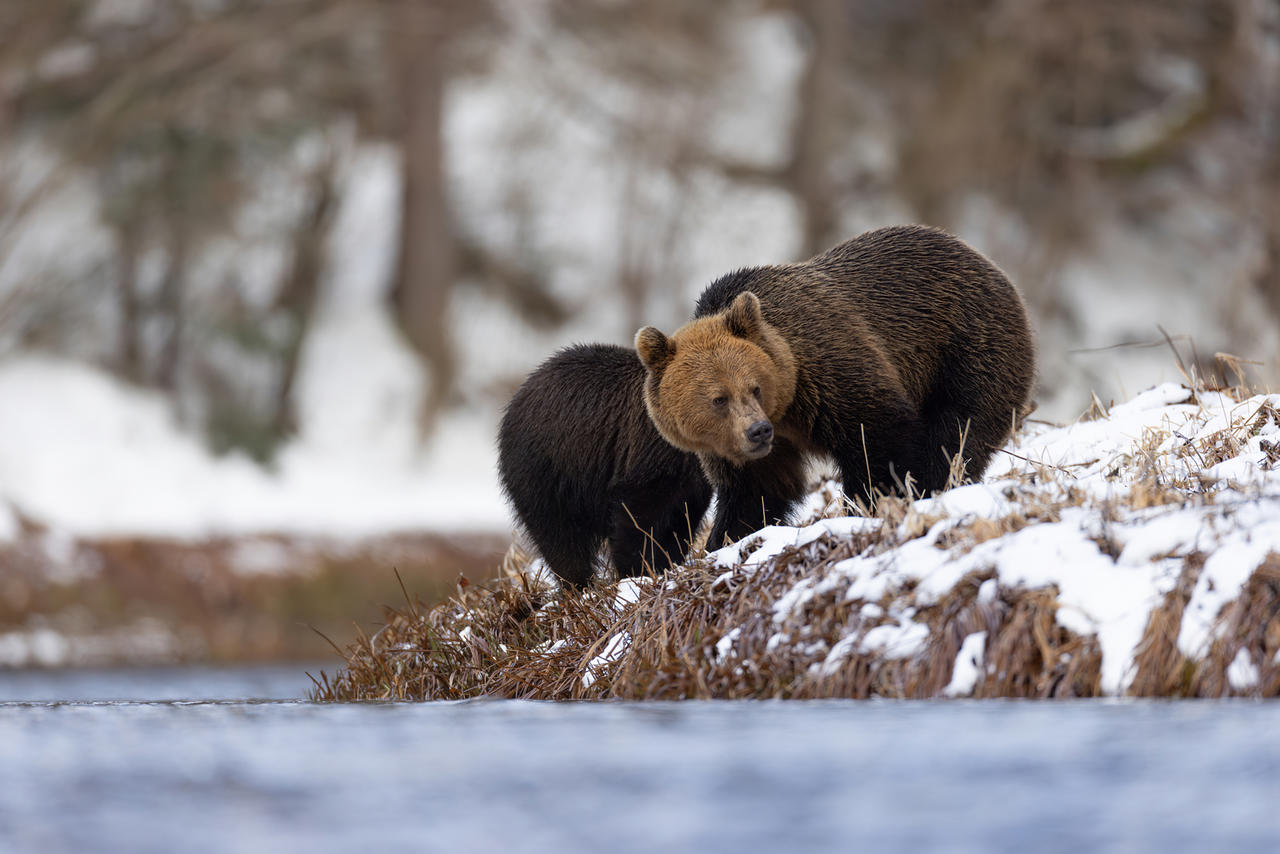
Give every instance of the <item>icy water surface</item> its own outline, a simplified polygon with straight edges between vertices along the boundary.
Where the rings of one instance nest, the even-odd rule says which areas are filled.
[[[0,852],[334,851],[484,851],[611,852],[868,851],[1167,852],[1280,851],[1280,703],[779,703],[549,704],[501,701],[412,705],[316,705],[298,700],[175,701],[176,688],[207,697],[209,684],[243,697],[299,696],[309,683],[298,670],[141,674],[0,675]],[[150,694],[169,699],[149,702],[92,699]]]

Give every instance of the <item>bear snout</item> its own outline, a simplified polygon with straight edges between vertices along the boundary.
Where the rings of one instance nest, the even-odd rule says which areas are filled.
[[[756,422],[749,427],[746,434],[748,439],[755,444],[761,444],[770,441],[773,436],[773,428],[770,422],[766,420],[762,420]]]
[[[757,447],[769,445],[774,435],[774,430],[770,422],[766,420],[761,420],[752,424],[746,431],[746,438],[753,445]]]

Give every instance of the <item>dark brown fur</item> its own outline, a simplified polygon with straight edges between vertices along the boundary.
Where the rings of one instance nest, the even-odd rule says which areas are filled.
[[[609,345],[579,345],[562,350],[535,369],[508,404],[499,431],[499,471],[503,487],[523,527],[553,572],[571,586],[582,587],[590,581],[602,542],[608,540],[614,567],[622,577],[638,575],[646,565],[656,570],[683,560],[712,496],[696,457],[668,445],[657,433],[642,402],[645,371],[633,350]]]
[[[910,477],[925,494],[946,487],[952,456],[962,449],[967,479],[979,478],[1027,402],[1034,375],[1034,349],[1022,300],[1006,277],[977,251],[941,230],[904,225],[865,233],[803,263],[746,269],[720,278],[703,292],[692,321],[669,338],[650,326],[637,333],[636,346],[647,369],[644,401],[660,433],[676,447],[697,453],[717,492],[718,512],[710,543],[739,538],[767,523],[784,519],[804,493],[804,457],[815,452],[835,458],[849,497],[894,491]],[[744,430],[763,419],[771,423],[775,436],[767,446],[744,439]]]

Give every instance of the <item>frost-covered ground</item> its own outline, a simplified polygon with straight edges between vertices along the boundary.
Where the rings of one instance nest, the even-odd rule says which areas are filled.
[[[814,493],[801,524],[768,528],[653,579],[629,579],[573,597],[557,591],[540,560],[510,558],[505,581],[460,595],[428,612],[404,614],[353,653],[331,696],[457,697],[462,696],[674,698],[693,697],[1261,695],[1280,695],[1280,396],[1164,384],[1070,426],[1028,423],[994,460],[982,482],[961,486],[928,500],[883,499],[874,516],[844,515],[844,504],[830,482]]]
[[[771,605],[776,631],[768,646],[806,643],[805,606],[817,597],[833,595],[862,605],[856,626],[826,651],[816,670],[829,675],[855,650],[903,660],[925,651],[931,631],[915,614],[948,598],[962,579],[988,572],[977,593],[978,602],[993,602],[1000,588],[1057,588],[1056,622],[1078,636],[1095,636],[1101,648],[1101,689],[1108,695],[1126,694],[1136,673],[1135,656],[1154,611],[1175,588],[1191,555],[1204,557],[1177,635],[1177,650],[1192,662],[1204,658],[1223,625],[1218,619],[1257,569],[1270,562],[1280,578],[1280,395],[1258,395],[1239,401],[1228,395],[1168,384],[1146,391],[1102,417],[1062,427],[1031,426],[993,463],[983,481],[911,504],[895,532],[893,549],[870,548],[800,581]],[[801,527],[776,526],[709,556],[726,569],[725,581],[822,536],[880,530],[882,519],[836,518]],[[971,694],[981,673],[986,632],[973,632],[963,640],[946,694]],[[1261,663],[1244,644],[1236,651],[1227,675],[1233,689],[1244,692],[1259,685],[1259,663],[1280,668],[1280,650],[1266,650],[1275,657]],[[723,655],[732,655],[732,642],[717,647]]]

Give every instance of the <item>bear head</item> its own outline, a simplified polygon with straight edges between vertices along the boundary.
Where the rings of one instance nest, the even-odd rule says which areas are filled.
[[[795,358],[781,333],[764,319],[758,298],[752,292],[743,292],[722,312],[691,321],[669,337],[654,327],[645,327],[637,333],[634,344],[646,369],[645,404],[653,422],[666,441],[682,450],[725,459],[737,465],[766,456],[773,449],[774,423],[784,415],[794,398],[796,382]]]

